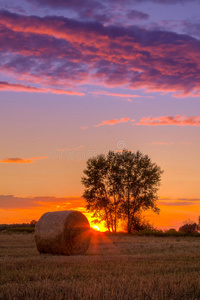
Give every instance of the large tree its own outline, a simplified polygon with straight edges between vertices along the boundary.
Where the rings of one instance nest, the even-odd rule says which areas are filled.
[[[89,159],[85,170],[83,171],[85,175],[82,179],[82,182],[85,188],[83,195],[87,203],[87,209],[93,212],[93,215],[97,220],[104,221],[108,230],[116,232],[118,220],[122,218],[127,220],[127,230],[129,234],[134,228],[136,220],[143,210],[151,209],[156,212],[160,212],[156,206],[157,192],[160,184],[162,171],[159,166],[152,162],[150,158],[138,151],[135,153],[124,149],[122,152],[117,152],[109,151],[107,155],[102,154]]]

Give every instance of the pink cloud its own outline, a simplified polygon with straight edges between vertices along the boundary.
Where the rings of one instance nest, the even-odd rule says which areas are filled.
[[[80,146],[72,148],[57,148],[57,151],[67,151],[70,150],[68,151],[76,150],[80,150],[84,148],[85,146],[84,145],[80,145]]]
[[[88,126],[84,126],[79,129],[85,130],[89,127]]]
[[[175,144],[182,145],[190,145],[193,143],[189,142],[183,142],[185,141],[181,142],[175,142],[177,143],[171,142],[153,142],[149,143],[150,145],[155,146],[170,146]]]
[[[163,146],[169,146],[175,144],[172,142],[153,142],[149,144],[154,145],[161,146],[165,145]]]
[[[45,88],[39,88],[22,84],[14,84],[7,82],[0,82],[0,90],[5,91],[25,92],[30,92],[47,93],[60,94],[64,94],[71,95],[82,96],[86,94],[74,91],[68,91],[59,89]]]
[[[91,94],[98,95],[103,95],[115,97],[123,98],[127,99],[125,100],[130,102],[133,100],[129,99],[126,98],[138,98],[143,97],[139,95],[129,94],[113,93],[105,91],[98,91],[94,92],[91,92]]]
[[[200,116],[186,117],[188,116],[182,115],[184,116],[177,115],[175,116],[169,116],[151,117],[143,117],[137,125],[146,125],[150,126],[167,125],[188,126],[200,126]]]
[[[122,119],[117,120],[119,119],[115,119],[102,121],[103,122],[97,125],[94,126],[96,127],[102,126],[104,125],[108,125],[112,126],[119,123],[125,123],[129,121],[131,119],[129,118],[120,118]]]

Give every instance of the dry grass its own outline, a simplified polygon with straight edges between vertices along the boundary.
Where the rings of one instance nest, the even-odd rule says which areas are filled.
[[[155,237],[146,237],[119,235],[112,236],[98,235],[93,236],[92,243],[86,256],[56,256],[45,254],[41,255],[37,252],[34,241],[33,234],[0,234],[0,253],[1,271],[0,276],[1,290],[0,299],[48,299],[52,300],[63,299],[92,299],[96,300],[105,299],[136,299],[140,300],[145,299],[181,299],[185,300],[196,299],[200,299],[200,238],[191,237],[167,237],[163,238]]]

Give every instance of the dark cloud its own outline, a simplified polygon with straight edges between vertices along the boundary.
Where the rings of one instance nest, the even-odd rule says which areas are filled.
[[[190,1],[186,0],[133,0],[133,1],[138,3],[151,2],[161,4],[167,5],[180,4],[188,3],[189,1],[192,2],[199,2],[199,0],[188,0]]]
[[[131,11],[128,11],[127,15],[128,19],[135,20],[139,20],[137,21],[143,20],[147,20],[149,17],[149,15],[145,13],[139,11],[133,10],[129,10]]]
[[[193,203],[185,201],[179,202],[174,201],[176,202],[163,202],[159,203],[159,205],[168,206],[190,206],[195,204]]]
[[[58,1],[50,0],[25,0],[28,2],[34,2],[38,5],[41,6],[46,6],[54,8],[61,8],[80,9],[84,7],[91,7],[97,10],[100,9],[104,8],[105,5],[119,4],[124,5],[129,5],[129,6],[133,3],[141,3],[150,2],[167,5],[188,3],[188,0],[83,0],[85,1],[79,0],[56,0]],[[190,0],[190,2],[199,2],[199,0]]]
[[[0,195],[0,209],[11,210],[20,209],[41,208],[45,208],[47,209],[51,208],[56,209],[56,208],[70,210],[83,208],[85,206],[85,202],[83,198],[79,197],[51,197],[47,196],[41,197],[19,197],[12,195]],[[200,200],[200,199],[195,198],[195,199],[188,198],[170,199],[166,199],[162,198],[164,199],[159,199],[159,205],[172,206],[186,206],[197,205]]]
[[[80,85],[86,82],[100,83],[109,86],[125,86],[131,88],[142,88],[154,91],[180,92],[185,95],[196,92],[197,97],[200,90],[199,76],[200,72],[200,41],[188,35],[183,35],[168,31],[156,30],[148,30],[135,26],[126,27],[118,26],[104,26],[97,22],[88,22],[73,20],[67,18],[51,16],[45,17],[27,16],[0,11],[0,36],[1,40],[0,51],[0,71],[12,73],[20,78],[20,75],[38,84],[62,87],[67,84],[73,84]]]
[[[81,207],[85,205],[85,204],[84,200],[80,197],[61,197],[63,198],[55,197],[18,197],[11,195],[0,195],[0,208],[3,209],[22,209],[42,207],[56,206],[61,205],[65,205],[67,209],[71,209],[69,210],[76,209],[77,207]]]
[[[81,9],[84,7],[89,7],[95,9],[100,9],[104,7],[105,6],[101,3],[104,1],[86,0],[55,0],[25,0],[28,2],[32,2],[37,3],[37,5],[41,6],[45,5],[54,8],[74,8]]]
[[[196,205],[198,204],[199,206],[200,198],[182,198],[172,199],[160,198],[159,201],[159,205],[170,206],[189,206]]]
[[[200,202],[200,198],[179,198],[176,200],[181,201],[186,201],[189,202],[187,201],[192,202]]]

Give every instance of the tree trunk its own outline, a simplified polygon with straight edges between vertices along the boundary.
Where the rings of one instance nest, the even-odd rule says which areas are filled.
[[[110,232],[110,226],[109,222],[107,209],[105,209],[106,217],[106,223],[108,231]]]
[[[109,215],[110,213],[110,220],[112,232],[114,232],[113,221],[112,213],[110,209]]]
[[[117,230],[117,224],[116,226],[117,221],[116,208],[116,202],[115,193],[114,196],[114,207],[115,211],[114,214],[115,212],[114,226],[114,231],[116,234]]]
[[[127,198],[128,206],[128,212],[127,213],[128,221],[127,228],[128,226],[127,231],[129,235],[131,233],[130,226],[130,201],[129,188],[128,189],[128,200]]]

